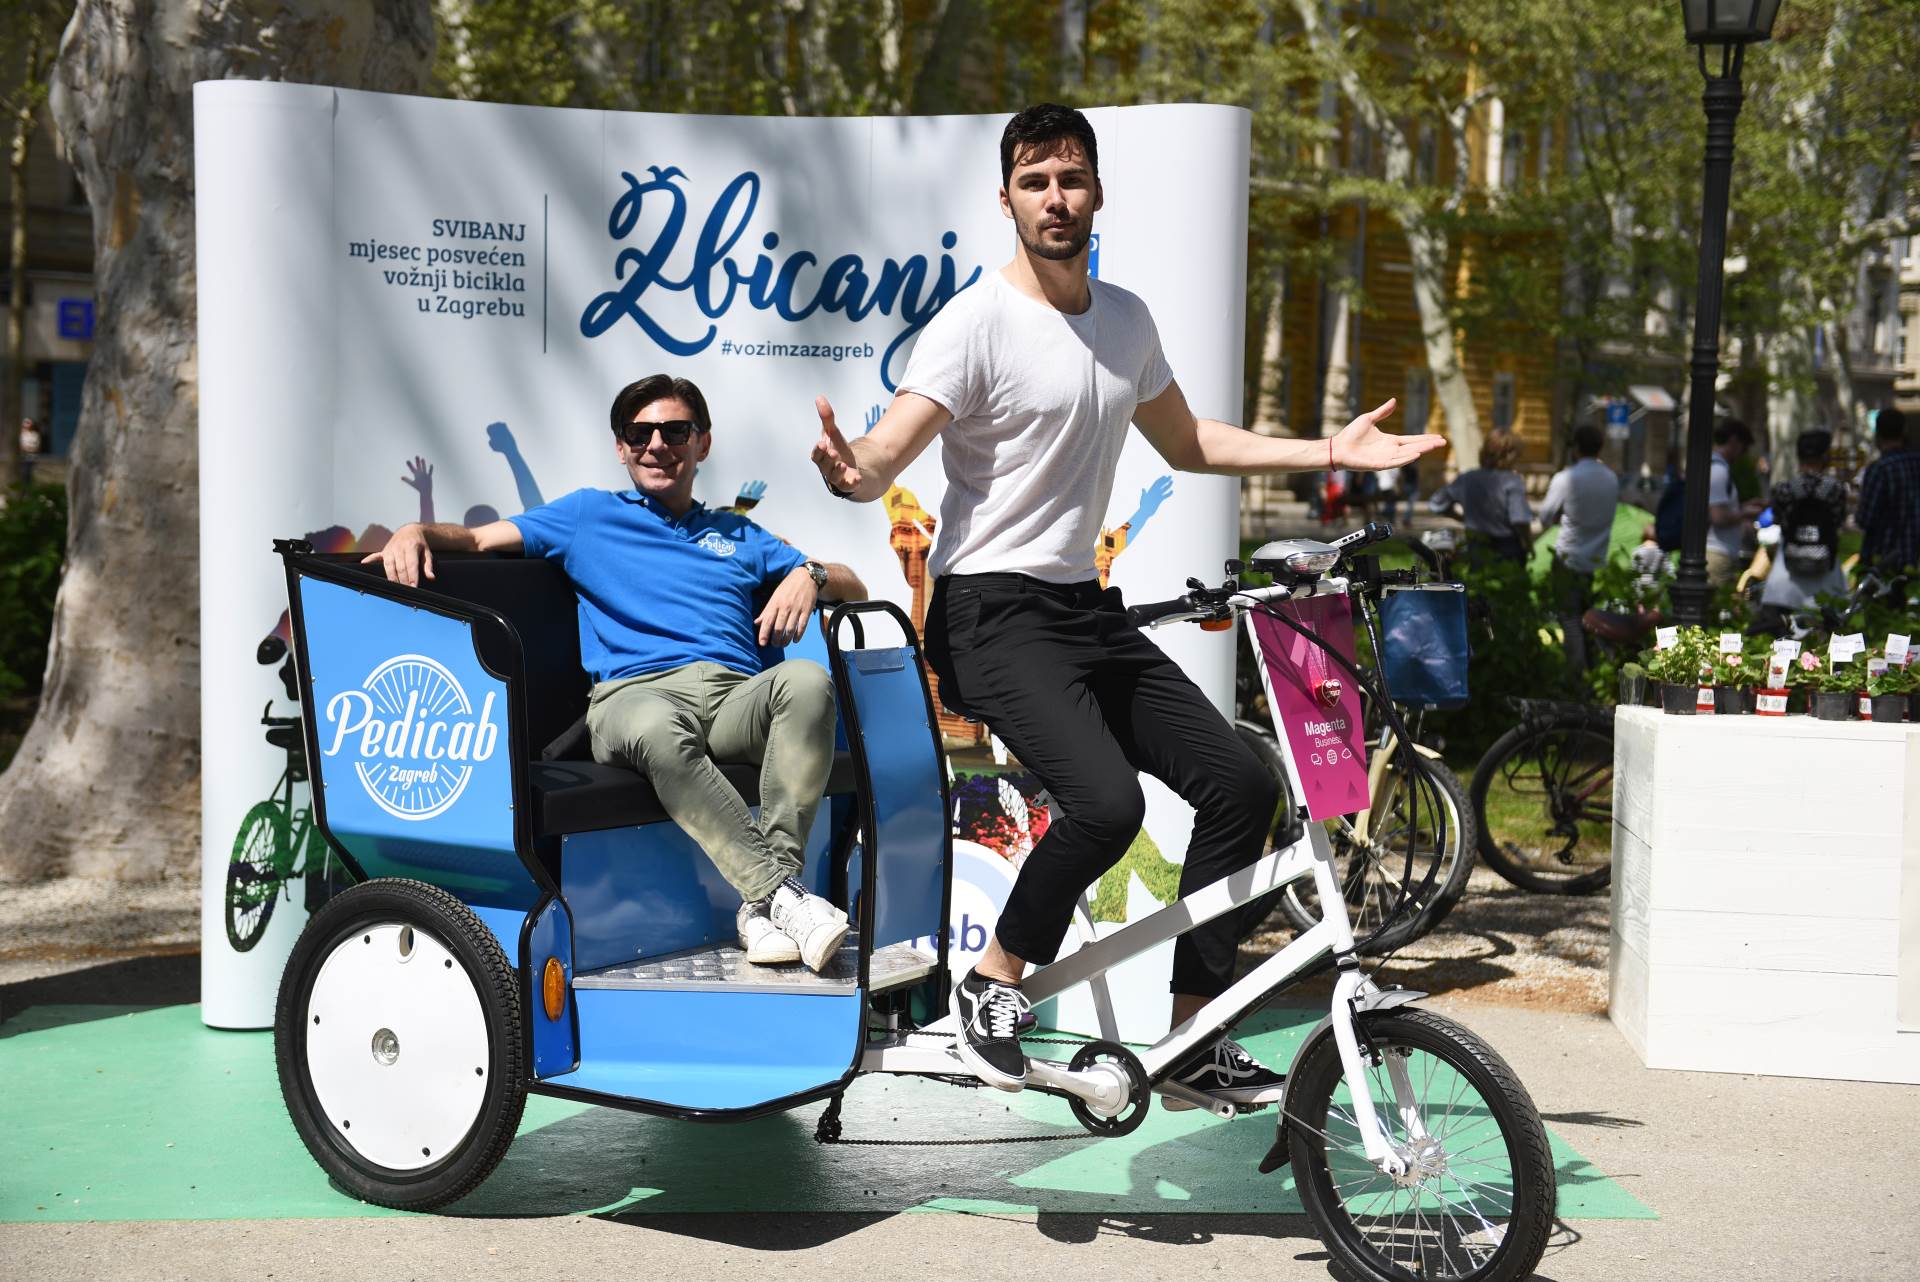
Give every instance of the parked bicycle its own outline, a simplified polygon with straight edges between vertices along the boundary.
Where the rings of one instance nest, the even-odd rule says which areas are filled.
[[[299,879],[304,885],[304,907],[309,915],[353,881],[313,823],[311,803],[296,805],[295,786],[309,783],[301,717],[274,717],[269,699],[262,716],[267,743],[286,752],[286,764],[270,795],[247,811],[234,842],[225,887],[225,925],[230,946],[237,952],[250,951],[263,937],[276,905],[283,896],[291,900],[293,883]],[[262,646],[263,664],[284,656],[284,642],[277,656],[271,653],[272,636]]]
[[[1412,705],[1398,710],[1425,768],[1417,774],[1407,771],[1398,733],[1366,683],[1362,686],[1370,802],[1368,809],[1326,821],[1340,884],[1357,937],[1372,939],[1365,951],[1386,954],[1433,930],[1464,894],[1476,851],[1473,811],[1467,786],[1442,762],[1440,751],[1419,741],[1426,709]],[[1420,570],[1382,571],[1375,557],[1343,556],[1339,569],[1349,576],[1349,592],[1375,657],[1381,653],[1380,605],[1384,591],[1432,583],[1440,565],[1431,546],[1411,542]],[[1270,729],[1245,716],[1235,722],[1243,742],[1282,785],[1283,800],[1270,841],[1278,847],[1298,838],[1297,823],[1279,745]],[[1278,909],[1297,930],[1305,930],[1324,915],[1312,884],[1293,883],[1279,899]],[[1406,912],[1397,912],[1406,866],[1413,866],[1415,885],[1424,886]],[[1370,523],[1362,532],[1371,543],[1392,537],[1389,527]]]

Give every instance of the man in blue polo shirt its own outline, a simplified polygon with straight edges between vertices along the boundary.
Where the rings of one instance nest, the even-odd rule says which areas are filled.
[[[576,589],[582,663],[595,681],[586,718],[596,761],[629,765],[649,777],[667,813],[698,843],[743,898],[736,924],[748,961],[766,965],[801,960],[818,972],[831,959],[849,929],[845,914],[798,882],[806,844],[831,768],[835,711],[830,677],[813,661],[791,660],[763,668],[758,648],[801,636],[820,594],[858,600],[865,588],[847,567],[814,562],[741,515],[711,510],[693,500],[694,474],[711,449],[711,422],[704,396],[691,381],[660,374],[631,383],[614,399],[610,419],[617,455],[634,487],[620,492],[583,489],[512,518],[476,527],[412,524],[399,529],[379,555],[388,578],[411,586],[433,577],[434,550],[522,552],[559,562]],[[757,822],[715,762],[761,765],[761,813]],[[752,603],[771,588],[757,616]]]

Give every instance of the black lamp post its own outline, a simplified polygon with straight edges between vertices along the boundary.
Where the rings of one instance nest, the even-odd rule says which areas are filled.
[[[1676,620],[1682,624],[1703,625],[1710,591],[1706,578],[1705,544],[1708,525],[1708,499],[1730,177],[1734,148],[1735,121],[1742,105],[1741,68],[1745,46],[1768,39],[1781,0],[1681,0],[1688,43],[1697,46],[1705,86],[1703,101],[1707,121],[1703,207],[1689,400],[1685,501],[1681,560],[1672,593]],[[1709,69],[1710,48],[1719,54],[1719,74]]]

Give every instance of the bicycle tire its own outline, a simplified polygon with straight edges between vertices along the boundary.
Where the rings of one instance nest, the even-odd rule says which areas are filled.
[[[263,937],[280,896],[279,891],[285,880],[285,858],[282,854],[289,842],[289,827],[285,813],[276,801],[264,800],[252,807],[244,818],[234,843],[226,877],[223,914],[229,946],[236,952],[249,952]],[[263,851],[257,844],[263,834],[269,841]]]
[[[1366,1161],[1352,1116],[1342,1112],[1334,1095],[1344,1075],[1333,1035],[1322,1035],[1310,1049],[1289,1084],[1284,1106],[1291,1165],[1304,1208],[1331,1256],[1349,1272],[1370,1282],[1516,1282],[1531,1275],[1543,1253],[1556,1217],[1556,1176],[1546,1131],[1535,1104],[1508,1064],[1483,1040],[1456,1022],[1424,1009],[1364,1012],[1358,1016],[1370,1090],[1386,1137],[1402,1153],[1419,1148],[1421,1182],[1404,1188]],[[1392,1085],[1387,1056],[1402,1054],[1430,1147],[1413,1138]],[[1387,1249],[1368,1235],[1383,1203],[1394,1214]],[[1482,1107],[1460,1104],[1466,1087],[1479,1097]],[[1415,1218],[1405,1237],[1394,1230],[1408,1213]],[[1450,1267],[1455,1249],[1471,1267],[1457,1271]],[[1430,1250],[1438,1254],[1441,1269],[1428,1269]],[[1409,1208],[1397,1211],[1404,1193]]]
[[[1534,892],[1572,895],[1592,893],[1611,884],[1612,717],[1594,709],[1578,708],[1525,720],[1495,741],[1476,767],[1470,789],[1482,862],[1517,887]],[[1530,760],[1538,764],[1537,775],[1548,774],[1544,755],[1556,741],[1573,738],[1585,745],[1581,773],[1559,784],[1579,795],[1559,799],[1541,782],[1543,813],[1523,818],[1519,808],[1496,807],[1488,813],[1496,779],[1511,795],[1523,793],[1513,782]],[[1577,864],[1568,855],[1583,844],[1588,858]],[[1544,837],[1566,842],[1557,852],[1547,847]],[[1604,809],[1593,800],[1605,796]]]
[[[1379,926],[1395,909],[1406,869],[1407,849],[1390,847],[1376,835],[1364,848],[1351,835],[1351,815],[1329,823],[1336,870],[1346,895],[1355,938],[1366,945],[1361,951],[1369,956],[1390,952],[1432,931],[1446,916],[1465,893],[1477,846],[1469,789],[1440,760],[1423,759],[1432,780],[1418,786],[1436,789],[1412,816],[1417,829],[1424,810],[1443,825],[1442,867],[1435,876],[1428,901],[1381,930]],[[1322,919],[1311,884],[1299,880],[1282,889],[1279,907],[1296,929],[1305,930]],[[1415,795],[1401,786],[1402,768],[1397,762],[1389,766],[1382,780],[1383,792]],[[1425,878],[1425,868],[1416,862],[1412,877],[1416,886]],[[1416,860],[1432,856],[1415,853]]]

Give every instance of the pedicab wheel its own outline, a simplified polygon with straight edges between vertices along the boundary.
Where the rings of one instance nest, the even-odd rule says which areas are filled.
[[[1143,1065],[1130,1049],[1113,1042],[1095,1041],[1079,1046],[1069,1062],[1069,1071],[1080,1072],[1104,1065],[1125,1081],[1126,1103],[1119,1113],[1109,1116],[1096,1112],[1078,1096],[1068,1096],[1070,1109],[1078,1122],[1090,1133],[1105,1137],[1121,1136],[1133,1132],[1145,1118],[1151,1104],[1151,1087]]]
[[[284,811],[272,801],[261,801],[248,812],[234,841],[225,887],[225,925],[230,945],[237,953],[251,950],[264,934],[284,880],[284,851],[289,841],[289,825]]]
[[[426,1210],[454,1201],[480,1184],[498,1164],[518,1127],[525,1101],[523,1016],[516,976],[498,941],[470,910],[445,891],[411,880],[378,879],[347,889],[312,917],[289,957],[279,993],[274,1040],[280,1083],[290,1118],[315,1161],[345,1190],[362,1200],[399,1209]]]
[[[1355,1276],[1377,1282],[1513,1282],[1531,1275],[1544,1250],[1555,1216],[1555,1178],[1545,1128],[1532,1101],[1509,1067],[1490,1046],[1466,1029],[1429,1011],[1400,1009],[1360,1015],[1368,1086],[1389,1145],[1409,1166],[1399,1178],[1381,1172],[1365,1157],[1333,1035],[1320,1036],[1291,1080],[1284,1105],[1292,1168],[1307,1213],[1333,1257]]]

